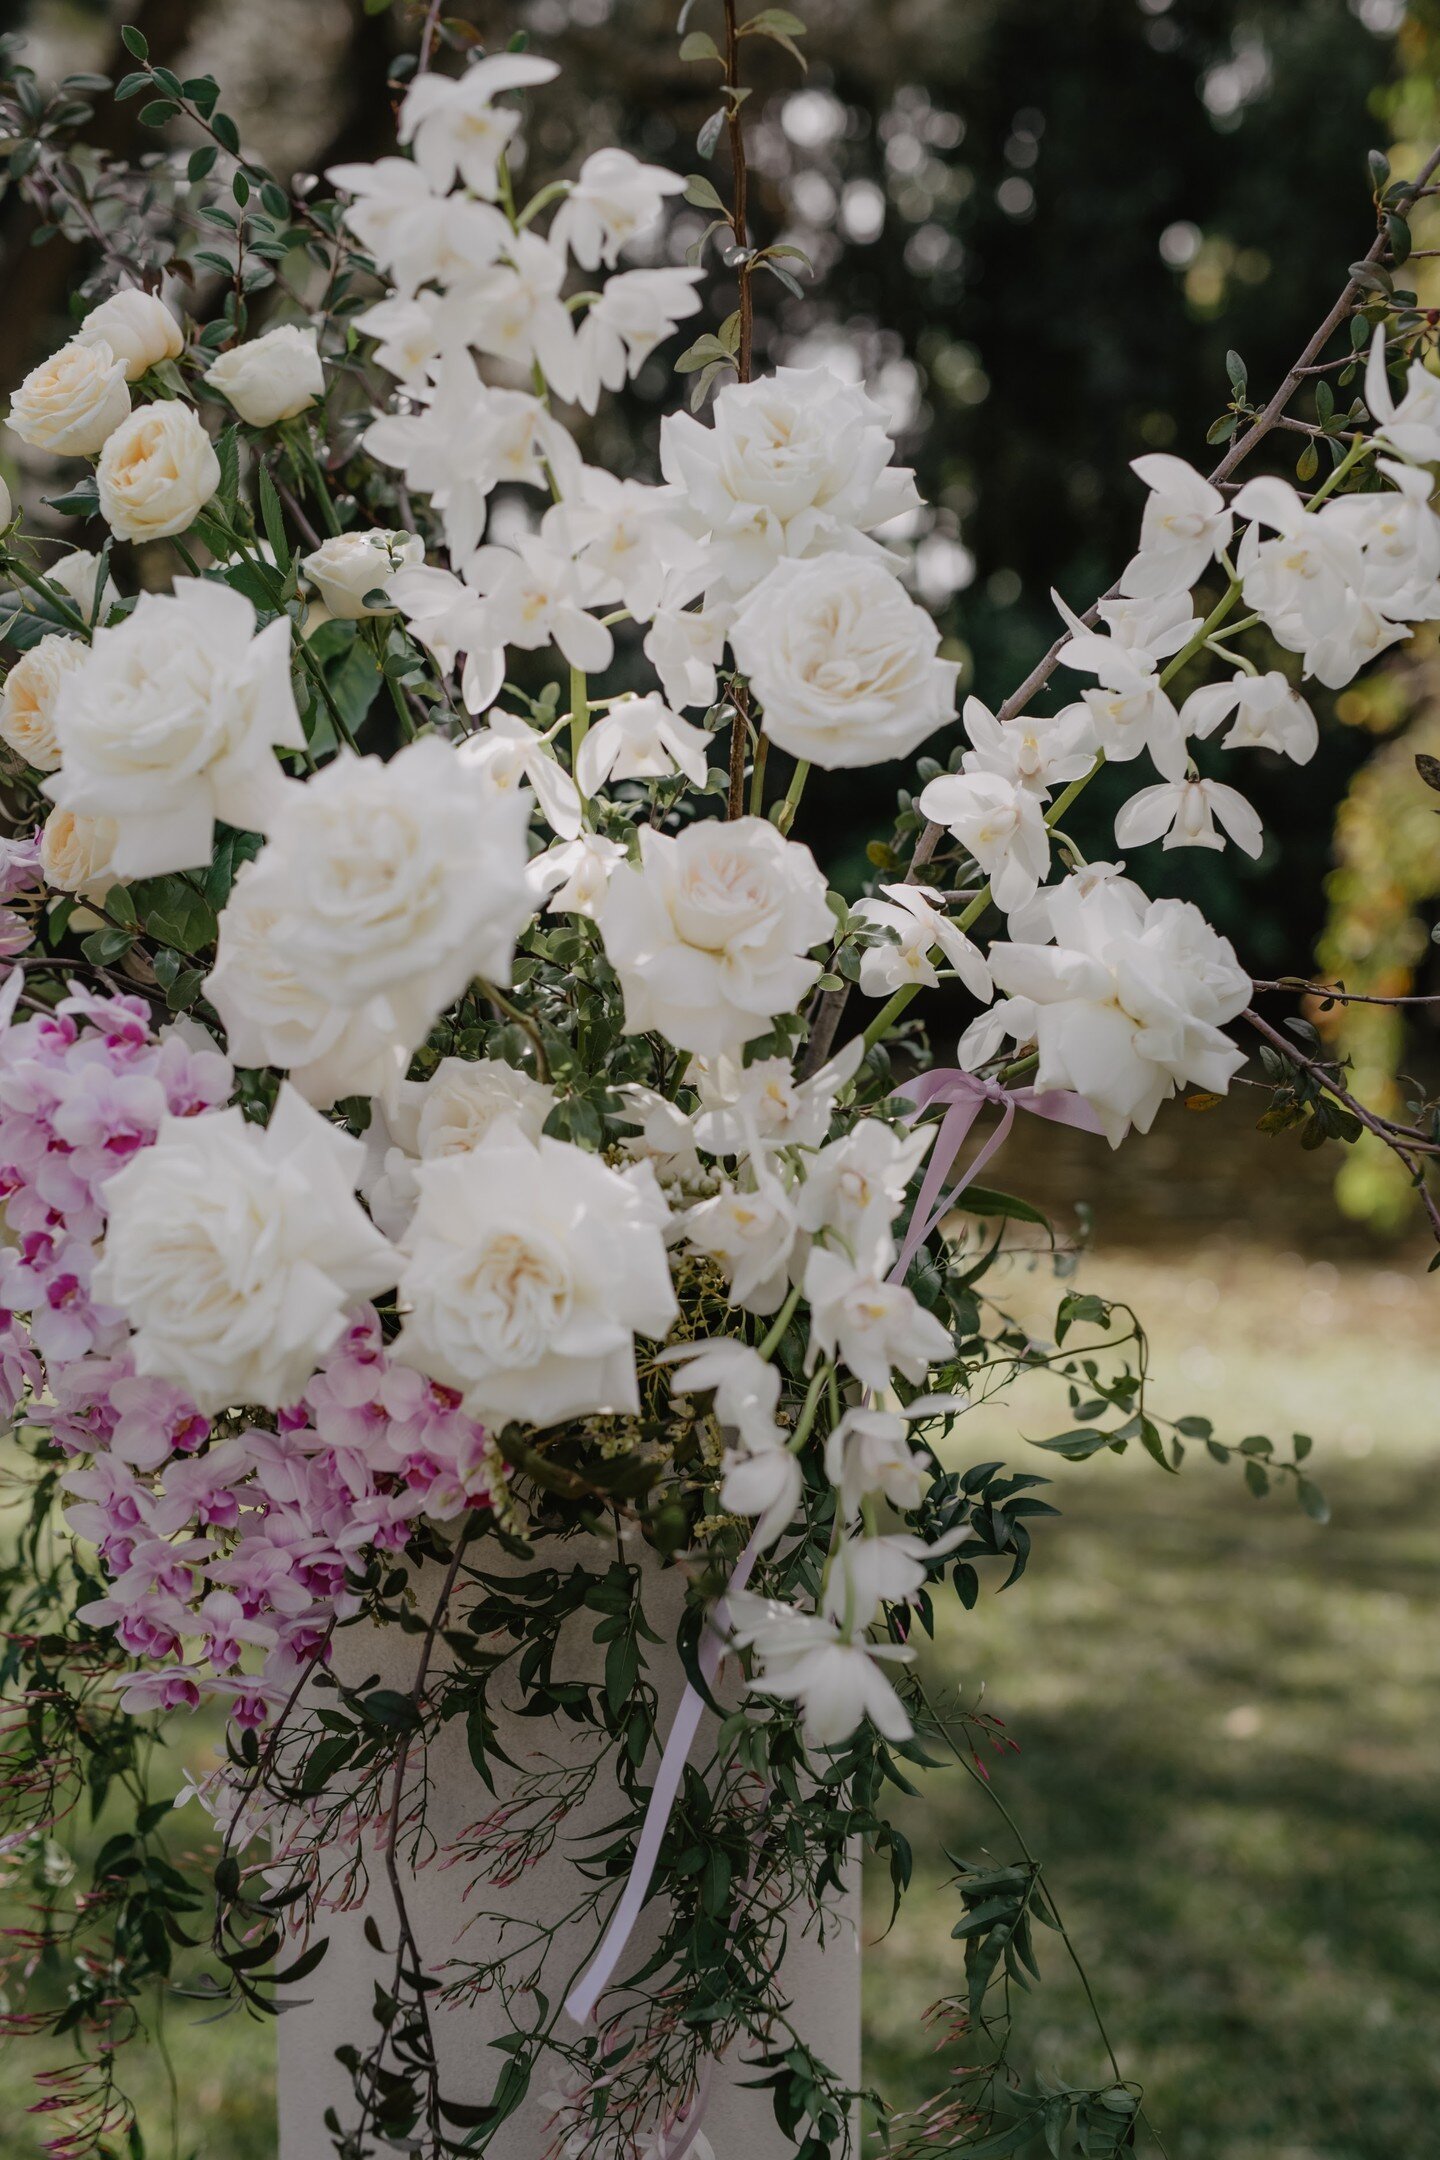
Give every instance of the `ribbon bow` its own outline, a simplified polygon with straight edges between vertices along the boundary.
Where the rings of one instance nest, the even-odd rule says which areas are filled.
[[[1082,1096],[1063,1090],[1012,1089],[959,1068],[935,1068],[897,1092],[914,1104],[912,1121],[936,1102],[946,1106],[890,1280],[902,1281],[916,1252],[957,1198],[1002,1147],[1012,1127],[1016,1110],[1021,1108],[1048,1121],[1099,1134],[1104,1129],[1096,1112]],[[996,1127],[958,1179],[947,1187],[945,1178],[985,1106],[999,1106],[1002,1115]]]

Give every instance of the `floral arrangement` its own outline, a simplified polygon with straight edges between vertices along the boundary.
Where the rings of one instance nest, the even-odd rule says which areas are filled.
[[[1139,1323],[1098,1298],[1065,1291],[1047,1344],[1013,1323],[985,1280],[1007,1224],[1034,1211],[973,1181],[1017,1109],[1125,1140],[1181,1089],[1225,1092],[1256,1029],[1273,1122],[1345,1139],[1368,1122],[1309,1027],[1271,1028],[1233,949],[1188,902],[1149,899],[1124,862],[1086,862],[1061,821],[1102,764],[1133,770],[1115,847],[1262,847],[1257,815],[1198,745],[1306,761],[1318,740],[1303,681],[1339,685],[1440,610],[1440,385],[1423,360],[1432,331],[1395,284],[1413,183],[1377,173],[1378,241],[1272,404],[1257,410],[1237,375],[1211,479],[1169,454],[1136,461],[1144,502],[1134,560],[998,713],[967,697],[891,537],[919,501],[871,397],[827,368],[751,368],[756,281],[797,282],[795,250],[750,240],[739,63],[746,35],[794,49],[803,25],[776,8],[739,23],[725,0],[725,45],[691,31],[684,54],[724,79],[703,156],[729,142],[735,193],[607,149],[520,199],[522,113],[557,69],[523,48],[440,69],[434,10],[398,107],[399,151],[294,197],[245,155],[210,78],[181,82],[126,33],[150,123],[189,122],[200,147],[149,172],[144,218],[111,218],[74,335],[12,391],[10,429],[66,467],[59,507],[94,522],[96,552],[43,553],[4,504],[5,985],[0,1046],[0,1371],[29,1526],[7,1592],[6,1850],[24,1866],[53,1849],[78,1795],[136,1803],[81,1899],[58,1871],[10,1978],[69,1959],[64,2010],[11,2010],[12,2026],[74,2032],[79,2063],[46,2085],[60,2155],[103,2152],[131,2125],[116,2054],[208,1909],[212,1985],[264,2012],[323,1965],[325,1915],[386,1869],[400,1910],[376,2032],[345,2051],[355,2110],[328,2125],[338,2153],[474,2151],[525,2108],[540,2152],[700,2156],[707,2061],[738,2048],[803,2160],[847,2149],[857,2095],[801,2041],[776,1973],[777,1914],[824,1911],[859,1837],[909,1871],[884,1795],[946,1740],[965,1758],[989,1721],[926,1699],[912,1641],[945,1586],[971,1604],[984,1566],[1023,1570],[1045,1480],[998,1464],[945,1467],[966,1410],[1023,1371],[1054,1374],[1071,1422],[1042,1445],[1063,1460],[1138,1443],[1173,1468],[1191,1439],[1324,1507],[1294,1454],[1162,1419],[1147,1398]],[[649,1837],[662,1940],[613,2019],[571,2021],[538,1953],[490,2099],[467,2106],[444,2089],[429,2009],[498,1982],[486,1953],[430,1972],[406,1922],[398,1862],[423,1862],[426,1749],[459,1718],[476,1772],[475,1880],[530,1864],[602,1774],[619,1824],[606,1864],[577,1874],[578,1928],[596,1946]],[[895,2149],[1014,2151],[1042,2118],[1093,2154],[1133,2143],[1141,2102],[1117,2071],[1105,2088],[1055,2095],[963,2075]],[[872,897],[838,895],[805,835],[808,774],[917,758]],[[590,462],[588,418],[706,308],[712,248],[736,306],[674,362],[695,393],[659,427],[657,482]],[[89,80],[46,99],[12,64],[11,172],[66,230],[131,183],[70,159]],[[149,1795],[146,1720],[221,1704],[229,1737],[200,1794],[220,1850],[187,1872],[165,1858],[170,1808]],[[1055,1921],[1036,1871],[960,1874],[967,1978],[955,2014],[984,2024],[996,1976],[1023,1980],[1029,1920]],[[732,1680],[703,1767],[657,1816],[655,1662],[677,1661],[707,1704],[722,1648]],[[517,1667],[529,1710],[576,1736],[570,1782],[541,1788],[497,1746],[492,1708]],[[414,1688],[353,1684],[335,1655],[349,1629],[415,1636]],[[1229,478],[1306,385],[1315,400],[1298,477]],[[934,1068],[908,1005],[942,984],[969,1012],[951,1064]],[[551,1664],[563,1628],[605,1645],[603,1684],[566,1689]],[[679,196],[711,218],[686,267],[665,265],[664,217]],[[1428,1113],[1380,1132],[1421,1187],[1436,1144]],[[664,1640],[645,1618],[657,1576],[684,1581],[683,1623]],[[1078,690],[1049,715],[1027,709],[1057,667]],[[1001,1124],[961,1173],[960,1149],[988,1110]]]

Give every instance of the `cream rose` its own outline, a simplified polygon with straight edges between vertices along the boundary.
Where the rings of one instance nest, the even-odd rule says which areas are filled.
[[[927,612],[910,599],[886,565],[873,559],[831,555],[811,561],[787,560],[776,565],[742,603],[730,633],[732,649],[763,707],[766,731],[781,750],[827,769],[870,765],[906,756],[939,727],[953,720],[958,663],[938,658],[939,630]]]
[[[54,726],[55,704],[65,676],[85,664],[89,651],[81,639],[47,634],[19,658],[11,668],[0,691],[0,738],[29,765],[44,772],[54,772],[62,761]]]
[[[238,1403],[279,1409],[297,1400],[325,1351],[343,1331],[349,1306],[393,1285],[399,1264],[393,1249],[369,1221],[353,1195],[363,1150],[285,1087],[264,1130],[249,1122],[238,1108],[163,1121],[155,1141],[105,1185],[108,1227],[95,1278],[96,1295],[127,1315],[136,1370],[183,1386],[201,1410],[210,1414]]]
[[[598,920],[606,952],[622,983],[628,1033],[657,1030],[678,1047],[711,1055],[737,1048],[765,1031],[775,1014],[793,1009],[822,971],[808,951],[829,939],[833,928],[823,877],[807,847],[787,841],[764,819],[693,823],[673,839],[647,827],[640,832],[641,864],[616,866]]]
[[[108,438],[97,471],[100,512],[117,537],[139,541],[163,538],[184,531],[217,490],[221,478],[218,459],[196,411],[180,402],[159,402],[140,407]]]
[[[171,594],[145,593],[127,620],[96,632],[84,664],[65,675],[55,707],[55,730],[63,764],[45,789],[61,808],[114,817],[118,830],[114,867],[122,877],[142,877],[209,864],[215,820],[255,831],[267,830],[288,788],[272,746],[298,750],[305,740],[289,683],[289,620],[281,616],[256,635],[254,608],[244,596],[210,580],[180,579]]]
[[[101,899],[118,880],[111,866],[117,831],[114,821],[104,816],[92,817],[57,809],[50,812],[40,836],[40,863],[46,884],[55,890],[78,894],[93,900]]]
[[[424,542],[417,534],[384,530],[367,530],[334,535],[302,559],[302,569],[331,615],[347,621],[394,611],[392,604],[366,606],[366,595],[385,586],[398,569],[424,562]]]
[[[205,373],[205,381],[226,398],[242,420],[255,427],[267,427],[307,410],[324,390],[324,377],[314,328],[284,325],[250,342],[234,346],[219,356]]]
[[[130,412],[130,395],[122,362],[103,340],[73,340],[29,373],[13,395],[8,423],[24,443],[58,456],[90,456],[99,452]]]
[[[712,589],[738,596],[750,590],[778,559],[836,552],[879,553],[878,544],[862,536],[919,504],[912,471],[890,465],[894,450],[881,408],[861,389],[824,367],[782,369],[751,382],[729,384],[715,396],[711,427],[684,413],[666,415],[661,427],[661,465],[683,523],[706,542]]]
[[[122,288],[85,315],[78,336],[83,343],[105,342],[123,368],[127,381],[134,382],[149,369],[168,359],[178,358],[184,350],[184,335],[172,311],[157,295],[138,289]]]
[[[375,1104],[366,1134],[367,1172],[361,1186],[375,1219],[389,1236],[399,1236],[412,1212],[419,1192],[415,1174],[418,1163],[474,1150],[500,1121],[509,1119],[529,1140],[538,1141],[556,1100],[555,1090],[501,1059],[446,1057],[426,1082],[402,1081]]]
[[[343,1063],[342,1024],[362,1016],[355,1070],[340,1093],[374,1087],[372,1056],[359,1059],[358,1047],[380,1041],[406,1057],[418,1047],[435,1018],[477,975],[494,982],[509,982],[516,936],[532,909],[526,876],[526,835],[532,798],[520,791],[498,795],[442,740],[431,736],[407,746],[388,762],[343,753],[306,784],[291,789],[261,857],[245,870],[221,919],[221,961],[229,949],[228,916],[242,890],[246,906],[270,911],[276,952],[307,993],[336,1016],[325,1040],[331,1085]],[[266,1025],[267,984],[253,1000],[245,969],[236,967],[222,984],[227,1012]]]
[[[514,1418],[539,1427],[593,1412],[634,1413],[639,1406],[634,1334],[663,1338],[677,1313],[665,1246],[666,1206],[648,1166],[617,1173],[593,1154],[551,1139],[528,1141],[515,1124],[501,1122],[475,1150],[422,1163],[416,1172],[420,1202],[405,1238],[399,1302],[407,1315],[396,1354],[429,1376],[461,1391],[472,1413],[500,1425]]]
[[[224,1024],[229,1051],[237,1064],[252,1067],[275,1066],[287,1071],[295,1088],[318,1109],[327,1108],[342,1096],[381,1094],[400,1082],[407,1059],[386,1026],[377,1023],[369,1006],[350,1009],[336,1005],[301,980],[287,960],[288,924],[282,910],[265,902],[263,885],[256,889],[248,866],[242,868],[220,920],[216,963],[204,987]]]

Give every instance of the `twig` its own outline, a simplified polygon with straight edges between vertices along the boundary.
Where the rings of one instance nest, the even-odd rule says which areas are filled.
[[[739,338],[735,360],[739,382],[750,382],[752,374],[753,312],[748,226],[748,168],[741,104],[736,94],[739,81],[739,35],[736,0],[723,0],[725,29],[725,92],[727,99],[727,129],[732,171],[731,227],[737,252]],[[738,686],[732,686],[731,699],[734,710],[730,736],[727,818],[733,820],[743,815],[745,807],[745,757],[751,721],[748,697]]]
[[[1317,330],[1313,333],[1269,402],[1243,435],[1238,436],[1209,476],[1210,485],[1219,487],[1275,426],[1340,323],[1347,317],[1364,286],[1360,275],[1352,275]],[[802,1071],[812,1073],[828,1054],[849,996],[848,982],[838,990],[825,992],[816,1016]],[[997,718],[1002,724],[1022,714],[1031,698],[1049,681],[1072,634],[1068,627],[998,710]],[[919,834],[906,875],[906,882],[913,882],[944,836],[944,828],[932,821]],[[1440,149],[1436,147],[1396,207],[1402,211],[1427,191],[1429,180],[1440,168]],[[1388,245],[1388,236],[1382,224],[1357,270],[1381,259]],[[1118,581],[1081,618],[1089,626],[1097,620],[1101,604],[1120,595]]]
[[[428,69],[438,29],[443,0],[430,0],[417,59],[417,74],[423,74]]]
[[[1387,1007],[1440,1004],[1440,993],[1387,996],[1350,992],[1334,986],[1297,977],[1268,981],[1255,979],[1251,985],[1256,991],[1312,995],[1324,1001],[1345,1004],[1357,1003]]]
[[[1390,1149],[1406,1170],[1421,1201],[1435,1237],[1440,1242],[1440,1210],[1425,1181],[1425,1158],[1440,1158],[1440,1143],[1413,1128],[1401,1126],[1372,1112],[1348,1091],[1335,1075],[1334,1070],[1303,1052],[1295,1043],[1247,1007],[1241,1018],[1293,1065],[1310,1076],[1318,1087],[1342,1105],[1363,1127]]]

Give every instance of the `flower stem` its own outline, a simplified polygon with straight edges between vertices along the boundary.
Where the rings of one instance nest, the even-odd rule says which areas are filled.
[[[797,765],[776,819],[777,828],[783,834],[788,834],[793,824],[810,770],[810,762],[802,760]],[[757,749],[757,767],[759,763],[759,753]]]
[[[796,1285],[788,1295],[771,1328],[759,1346],[758,1354],[763,1359],[769,1360],[781,1341],[798,1306],[801,1294],[801,1285]]]
[[[590,715],[587,679],[585,672],[572,666],[570,678],[571,696],[570,725],[570,739],[572,762],[572,774],[589,727]]]

